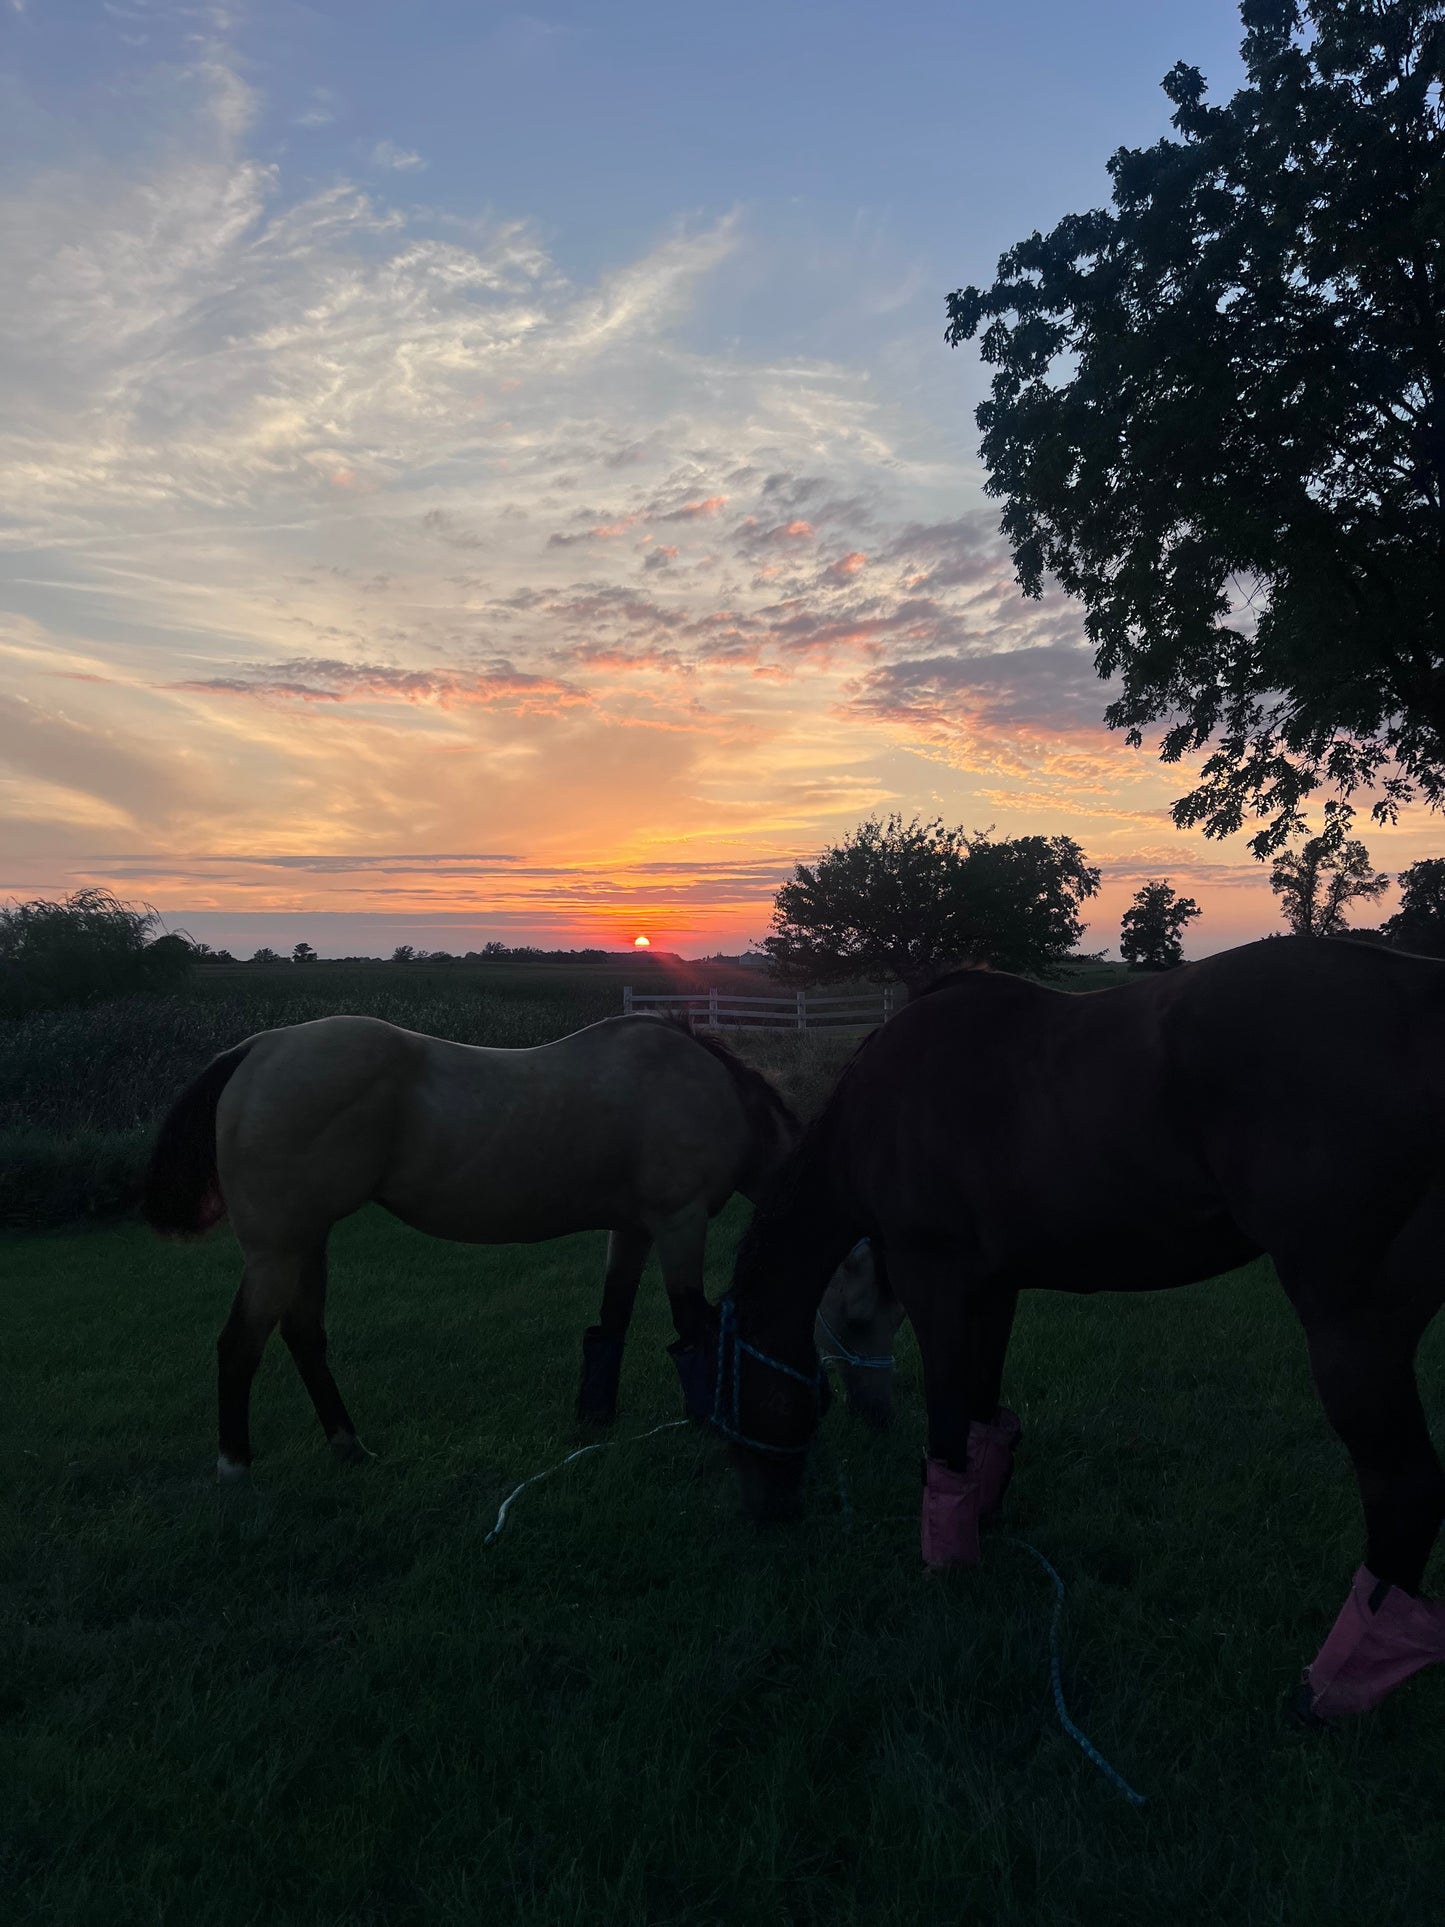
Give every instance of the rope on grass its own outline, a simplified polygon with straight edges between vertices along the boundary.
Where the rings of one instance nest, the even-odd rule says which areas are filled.
[[[1138,1793],[1109,1762],[1071,1718],[1063,1695],[1061,1667],[1061,1632],[1066,1590],[1063,1580],[1046,1556],[1030,1543],[1007,1535],[1007,1542],[1028,1553],[1039,1564],[1054,1585],[1055,1600],[1050,1629],[1050,1673],[1053,1703],[1062,1729],[1090,1761],[1135,1808],[1146,1806],[1146,1797]],[[669,1430],[692,1424],[687,1418],[661,1424],[629,1439],[599,1441],[577,1449],[562,1460],[521,1481],[503,1501],[493,1527],[483,1541],[484,1548],[493,1545],[502,1530],[511,1505],[525,1489],[587,1455],[612,1445],[638,1443]],[[853,1512],[841,1456],[835,1454],[840,1511],[844,1531],[851,1530]]]
[[[1007,1541],[1031,1555],[1052,1581],[1055,1591],[1055,1600],[1050,1629],[1050,1673],[1054,1705],[1061,1726],[1089,1760],[1134,1807],[1144,1807],[1147,1803],[1146,1797],[1137,1792],[1099,1751],[1069,1715],[1063,1693],[1061,1675],[1061,1627],[1066,1591],[1063,1580],[1046,1556],[1030,1543],[1010,1536]]]
[[[691,1424],[687,1418],[661,1424],[630,1439],[598,1441],[575,1450],[561,1461],[523,1480],[502,1502],[495,1524],[483,1541],[484,1547],[491,1546],[500,1534],[511,1505],[527,1487],[547,1477],[586,1455],[613,1445],[638,1443],[661,1432]]]

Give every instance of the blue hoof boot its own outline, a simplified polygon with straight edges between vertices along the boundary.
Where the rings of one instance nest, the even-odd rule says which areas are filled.
[[[712,1417],[716,1378],[716,1353],[711,1346],[690,1344],[679,1339],[666,1348],[681,1382],[686,1416],[697,1423],[708,1424]]]

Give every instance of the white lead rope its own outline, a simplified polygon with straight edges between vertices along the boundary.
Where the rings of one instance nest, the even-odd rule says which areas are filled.
[[[483,1541],[484,1547],[492,1545],[502,1530],[509,1509],[518,1496],[529,1486],[564,1468],[582,1457],[612,1445],[638,1443],[663,1431],[689,1425],[693,1422],[686,1418],[655,1426],[648,1431],[626,1440],[603,1440],[577,1449],[561,1461],[523,1480],[503,1501],[493,1527]]]

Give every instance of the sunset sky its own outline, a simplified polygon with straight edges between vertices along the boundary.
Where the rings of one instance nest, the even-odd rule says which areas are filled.
[[[1167,814],[1182,779],[1108,734],[1076,606],[1018,597],[976,459],[977,350],[944,347],[944,297],[1031,229],[1106,199],[1108,153],[1166,131],[1160,76],[1183,57],[1227,94],[1239,80],[1233,0],[915,0],[683,7],[631,0],[520,10],[482,0],[330,0],[209,7],[131,0],[0,0],[0,898],[105,884],[218,946],[312,943],[324,954],[524,942],[735,951],[766,933],[771,894],[792,866],[876,811],[1075,836],[1106,876],[1084,943],[1117,952],[1119,913],[1144,877],[1166,874],[1205,906],[1188,948],[1196,955],[1278,927],[1264,872],[1244,846],[1175,832]],[[1389,872],[1439,848],[1439,822],[1419,815],[1367,840]]]

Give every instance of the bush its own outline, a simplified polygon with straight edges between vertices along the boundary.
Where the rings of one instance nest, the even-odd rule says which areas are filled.
[[[103,999],[143,992],[176,990],[195,968],[192,946],[180,935],[151,936],[159,920],[156,912],[124,904],[107,891],[86,888],[57,903],[38,899],[0,909],[0,1016],[94,1004]]]

